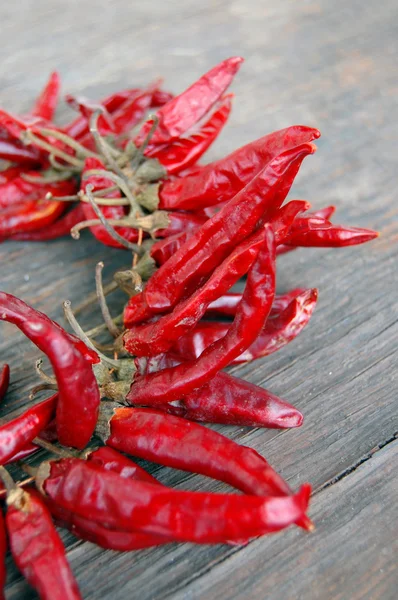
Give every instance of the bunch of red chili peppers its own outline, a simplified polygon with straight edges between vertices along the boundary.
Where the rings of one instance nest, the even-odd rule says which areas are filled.
[[[105,323],[90,332],[83,332],[68,302],[63,303],[72,334],[16,297],[0,292],[0,319],[13,323],[49,358],[55,376],[44,374],[39,360],[35,368],[43,381],[34,391],[53,390],[53,395],[0,426],[0,465],[15,463],[31,476],[16,484],[4,466],[0,467],[7,507],[5,522],[9,545],[18,568],[43,598],[80,598],[79,593],[53,522],[102,547],[123,551],[176,542],[244,544],[253,538],[294,524],[310,531],[313,526],[306,513],[311,489],[306,483],[296,494],[259,453],[234,442],[198,422],[277,428],[300,427],[304,418],[297,409],[270,392],[223,372],[228,365],[253,360],[275,352],[295,338],[309,321],[317,300],[317,289],[294,289],[282,295],[275,294],[276,256],[302,246],[342,247],[374,239],[376,232],[331,224],[334,206],[308,213],[311,204],[301,199],[284,202],[304,158],[314,152],[318,130],[296,125],[263,137],[208,165],[196,163],[220,132],[231,110],[231,95],[225,94],[243,59],[233,58],[223,61],[175,99],[156,83],[145,89],[127,89],[95,104],[83,98],[66,98],[81,115],[62,129],[51,123],[59,94],[59,78],[53,74],[29,116],[19,117],[0,111],[0,156],[14,163],[0,173],[0,238],[46,240],[71,232],[76,239],[85,226],[103,243],[132,250],[132,266],[116,273],[110,285],[102,286],[102,262],[96,268],[96,293]],[[126,455],[218,479],[243,493],[225,494],[180,491],[164,486]],[[112,319],[105,296],[119,287],[130,296],[122,314]],[[33,469],[23,461],[43,448],[59,456]],[[0,584],[4,584],[5,531],[0,527]],[[5,364],[0,376],[0,399],[7,391],[10,370]],[[243,294],[230,289],[246,275]],[[96,339],[107,330],[112,341],[104,343]],[[155,115],[146,115],[150,108],[160,108]]]

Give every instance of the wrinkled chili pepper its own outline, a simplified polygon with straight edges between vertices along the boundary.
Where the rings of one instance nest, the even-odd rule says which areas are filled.
[[[11,464],[17,462],[26,458],[39,451],[41,447],[33,443],[29,442],[23,446],[23,448],[4,461],[4,465]],[[56,426],[55,418],[52,418],[46,426],[40,431],[39,438],[46,441],[51,442],[57,441]],[[55,395],[54,413],[55,415],[55,410],[57,395]]]
[[[123,339],[126,350],[135,356],[151,356],[165,352],[181,337],[188,331],[193,328],[203,315],[211,302],[231,288],[249,269],[264,242],[264,232],[260,230],[239,244],[223,262],[215,270],[207,282],[195,292],[192,296],[176,305],[172,312],[160,317],[156,322],[133,327],[125,334]],[[125,314],[125,326],[129,325]]]
[[[187,137],[183,137],[170,144],[167,144],[163,147],[156,147],[150,148],[145,152],[145,156],[157,158],[169,175],[175,174],[192,165],[202,156],[219,135],[228,119],[232,106],[232,95],[228,95],[220,101],[219,105],[205,123],[201,125],[198,131],[192,133]]]
[[[22,241],[46,241],[56,239],[65,236],[70,235],[70,231],[73,226],[85,219],[82,203],[72,208],[68,213],[64,215],[55,222],[42,229],[35,231],[31,231],[23,233],[18,233],[13,235],[8,239]]]
[[[0,600],[4,600],[5,596],[4,595],[4,588],[6,580],[6,569],[5,562],[7,550],[7,541],[4,520],[2,510],[0,510]]]
[[[59,390],[56,414],[58,439],[63,445],[84,448],[90,439],[96,424],[100,399],[98,386],[90,363],[70,336],[58,325],[52,322],[48,317],[11,295],[0,291],[0,320],[5,320],[15,324],[38,348],[48,356],[54,370]]]
[[[63,181],[55,183],[50,183],[46,184],[40,183],[34,183],[23,178],[24,173],[32,177],[38,175],[38,171],[25,171],[21,173],[16,173],[15,177],[12,177],[3,182],[0,182],[0,208],[4,208],[12,206],[18,207],[21,203],[31,201],[39,201],[44,200],[48,192],[55,197],[74,194],[77,188],[74,181]],[[2,213],[0,211],[0,219]]]
[[[230,199],[241,190],[272,161],[281,153],[320,137],[320,132],[316,129],[303,126],[293,126],[267,135],[235,151],[223,159],[207,165],[196,175],[165,182],[161,187],[159,193],[160,200],[159,207],[167,209],[194,210],[224,202]]]
[[[110,447],[104,446],[89,453],[85,459],[100,466],[104,469],[116,472],[123,478],[130,478],[141,481],[146,481],[152,483],[161,485],[156,479],[141,467],[130,459],[121,454],[116,450]]]
[[[218,423],[239,426],[275,428],[290,428],[302,426],[303,415],[293,406],[266,390],[251,383],[224,373],[220,372],[207,384],[198,390],[193,392],[182,400],[170,403],[165,409],[171,414],[191,420],[212,423]]]
[[[209,305],[206,311],[206,315],[213,316],[227,316],[232,317],[235,315],[236,309],[242,297],[242,293],[229,293],[220,297]],[[275,295],[274,300],[269,317],[271,318],[279,313],[287,307],[291,300],[306,290],[302,288],[296,288],[282,295]]]
[[[81,598],[77,585],[67,561],[65,550],[61,540],[52,522],[51,516],[42,499],[37,495],[32,495],[16,487],[7,495],[7,505],[6,524],[11,552],[17,567],[25,578],[35,589],[42,600],[77,600]]]
[[[60,78],[58,73],[55,70],[50,76],[46,85],[37,99],[33,108],[31,114],[41,117],[49,121],[53,120],[58,101],[60,89]]]
[[[151,278],[142,294],[151,311],[162,312],[168,310],[203,281],[206,276],[222,261],[239,242],[250,234],[258,225],[260,221],[266,222],[281,205],[289,190],[304,157],[314,152],[316,148],[311,144],[304,144],[281,154],[272,161],[240,192],[198,230],[187,241]]]
[[[0,402],[1,402],[5,395],[7,391],[9,385],[10,379],[10,369],[8,364],[4,364],[3,368],[1,369],[0,376]]]
[[[163,404],[174,400],[178,400],[208,382],[215,374],[226,366],[254,342],[262,328],[271,309],[275,291],[275,248],[272,227],[268,223],[264,228],[264,242],[249,272],[242,300],[236,312],[234,320],[225,336],[207,348],[197,360],[187,362],[178,366],[145,376],[139,377],[132,385],[126,399],[135,404],[156,406],[157,403]]]
[[[305,484],[296,495],[282,497],[268,497],[179,491],[145,482],[122,479],[118,474],[106,471],[95,465],[76,459],[63,459],[57,462],[45,463],[40,467],[37,480],[40,489],[63,508],[75,510],[77,514],[113,528],[150,533],[167,536],[179,541],[202,543],[220,543],[254,537],[279,530],[292,524],[305,516],[311,487]],[[95,499],[87,490],[95,490]]]
[[[280,312],[267,320],[263,329],[251,346],[244,351],[241,355],[233,360],[230,364],[237,364],[254,360],[268,355],[279,350],[298,336],[309,321],[317,301],[317,289],[311,289],[303,291],[290,301]],[[206,348],[227,334],[229,327],[229,323],[215,322],[202,322],[193,329],[187,333],[176,342],[171,350],[172,355],[183,360],[194,360],[199,357]]]
[[[17,453],[24,449],[26,445],[42,432],[51,420],[56,408],[58,394],[56,394],[28,409],[21,415],[5,424],[0,426],[0,464],[4,464]]]
[[[347,227],[336,225],[326,221],[324,224],[312,223],[309,219],[307,222],[307,228],[295,233],[293,225],[291,235],[284,240],[284,244],[288,246],[300,247],[344,247],[368,242],[379,236],[378,232],[372,230],[361,228]]]
[[[233,57],[223,61],[204,75],[191,86],[181,94],[170,101],[157,112],[158,125],[150,141],[150,146],[168,143],[180,137],[199,121],[214,105],[225,92],[229,86],[243,61],[242,57]],[[141,145],[147,136],[154,122],[149,120],[144,124],[135,140],[137,147]]]
[[[0,131],[0,159],[17,163],[31,167],[36,164],[40,163],[40,154],[36,148],[26,147],[23,143],[13,139],[8,139],[8,135]]]

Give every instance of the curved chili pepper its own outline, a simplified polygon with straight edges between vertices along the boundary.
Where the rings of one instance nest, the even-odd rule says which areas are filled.
[[[17,140],[2,139],[2,133],[0,130],[0,159],[30,166],[40,163],[40,154],[36,148],[31,148],[27,147]]]
[[[37,99],[33,108],[31,114],[41,117],[49,121],[53,119],[57,105],[60,91],[60,78],[58,72],[54,71],[50,76],[46,85],[40,95]]]
[[[106,470],[115,472],[124,478],[129,478],[140,481],[144,481],[156,484],[161,485],[156,479],[141,467],[130,459],[121,454],[116,450],[110,447],[104,446],[89,453],[86,460],[100,466]]]
[[[52,522],[50,514],[43,501],[38,495],[34,496],[16,488],[15,492],[8,495],[7,504],[6,524],[11,552],[17,567],[30,584],[36,589],[42,600],[77,600],[81,598],[78,588],[68,563],[62,542]]]
[[[45,494],[64,508],[73,508],[80,515],[108,526],[129,531],[134,530],[162,535],[181,541],[200,543],[217,543],[254,537],[279,530],[292,524],[304,516],[308,505],[310,486],[304,485],[296,495],[284,497],[266,497],[179,491],[149,483],[122,479],[117,473],[105,472],[99,467],[76,459],[63,459],[42,466],[38,475],[38,481]],[[92,494],[87,494],[87,489],[96,491],[94,503]]]
[[[85,219],[85,216],[82,204],[79,204],[74,207],[65,215],[64,215],[55,222],[46,227],[46,228],[28,232],[14,234],[8,238],[12,240],[25,241],[46,241],[56,239],[65,236],[70,235],[70,231],[73,226]]]
[[[0,464],[5,464],[9,459],[22,450],[48,425],[55,411],[57,402],[58,394],[54,395],[30,408],[21,415],[5,424],[0,426]]]
[[[213,376],[241,354],[247,348],[254,342],[265,323],[272,306],[275,290],[275,248],[272,227],[267,224],[264,229],[264,242],[249,272],[242,300],[226,335],[206,349],[197,360],[188,361],[181,365],[148,375],[139,377],[132,385],[126,398],[133,404],[154,406],[183,398],[191,392],[211,380]]]
[[[213,316],[213,315],[220,316],[220,315],[233,317],[236,313],[236,309],[242,297],[242,293],[229,293],[220,297],[209,305],[206,311],[206,315]],[[291,300],[306,290],[302,288],[296,288],[282,295],[275,295],[273,304],[269,316],[270,318],[277,315],[288,306]]]
[[[105,444],[120,451],[166,466],[207,476],[224,482],[247,494],[260,495],[273,495],[277,496],[291,494],[289,486],[274,470],[264,458],[253,449],[240,445],[213,430],[183,418],[148,408],[140,408],[122,407],[116,403],[102,403],[97,432]],[[233,385],[234,379],[224,379],[225,387]],[[240,397],[245,393],[241,386]],[[220,386],[222,380],[218,378]]]
[[[170,101],[157,112],[159,123],[150,141],[151,146],[168,143],[178,138],[199,121],[214,105],[225,92],[229,86],[243,61],[242,57],[233,57],[225,60],[205,74],[184,92]],[[140,146],[147,136],[153,124],[153,121],[146,121],[135,140],[136,145]]]
[[[309,220],[308,225],[308,230],[303,230],[295,233],[293,227],[291,235],[284,240],[285,246],[304,247],[343,247],[365,243],[374,239],[380,234],[376,231],[362,228],[346,227],[326,222],[324,225],[316,224],[314,227]]]
[[[2,510],[0,510],[0,600],[4,600],[5,596],[4,595],[4,588],[6,580],[6,568],[5,564],[7,549],[7,541],[4,520]]]
[[[320,132],[316,129],[303,126],[293,126],[265,136],[235,151],[226,157],[208,165],[200,170],[199,174],[164,182],[159,190],[160,208],[186,210],[195,210],[230,200],[233,196],[239,192],[272,161],[281,153],[320,137]]]
[[[304,144],[279,155],[272,161],[240,192],[188,239],[186,243],[151,277],[143,293],[146,302],[153,312],[162,312],[170,310],[178,301],[199,285],[230,252],[235,246],[252,232],[262,222],[269,220],[282,203],[288,192],[304,157],[314,152],[316,148],[311,144]]]
[[[156,230],[156,237],[166,237],[184,232],[194,232],[208,220],[206,216],[199,215],[195,213],[181,212],[174,211],[168,213],[169,220],[169,224],[167,228]]]
[[[174,142],[163,147],[159,147],[155,146],[144,152],[145,156],[157,158],[169,175],[175,174],[192,165],[202,156],[219,135],[228,119],[232,108],[232,94],[223,98],[211,116],[204,124],[200,126],[199,131],[193,133],[185,138],[179,138]]]
[[[0,184],[0,208],[15,206],[16,210],[23,202],[44,200],[48,192],[51,193],[54,197],[74,194],[77,190],[76,183],[72,180],[46,184],[40,183],[36,184],[26,180],[19,174],[15,177],[10,179],[6,182]],[[25,171],[23,172],[31,176],[39,175],[37,171]]]
[[[185,419],[210,423],[218,423],[239,426],[275,428],[292,428],[301,426],[304,416],[293,406],[266,390],[249,382],[231,376],[221,371],[207,384],[198,390],[193,392],[182,400],[169,403],[165,409],[169,414],[179,416]]]
[[[317,301],[317,289],[302,290],[295,298],[291,298],[287,306],[279,313],[268,319],[263,329],[251,346],[244,351],[241,355],[233,360],[230,364],[237,364],[254,360],[268,355],[279,350],[298,336],[309,321]],[[174,357],[183,360],[194,360],[199,357],[206,348],[227,334],[229,327],[229,323],[213,322],[202,322],[178,340],[174,345],[171,352]]]
[[[10,379],[10,368],[8,364],[4,364],[4,365],[0,373],[0,402],[3,399],[7,391],[9,385]]]
[[[53,367],[59,390],[59,395],[56,414],[58,439],[63,445],[84,448],[90,439],[94,430],[97,419],[100,400],[99,389],[90,363],[84,356],[74,340],[57,324],[53,323],[48,317],[11,295],[0,291],[0,320],[5,320],[15,324],[39,349],[47,355]]]
[[[150,252],[151,257],[154,259],[158,266],[161,266],[169,258],[184,244],[190,235],[185,232],[181,232],[160,240],[156,241],[152,246]]]
[[[52,200],[45,200],[41,201],[26,201],[14,207],[8,207],[0,212],[0,239],[5,239],[14,234],[43,228],[53,223],[65,210],[65,203]]]
[[[264,241],[264,232],[260,230],[239,244],[223,262],[215,270],[207,282],[186,300],[176,305],[172,312],[162,316],[155,322],[133,327],[125,334],[123,340],[126,350],[135,356],[153,356],[165,352],[170,349],[175,342],[187,332],[194,327],[204,314],[209,304],[232,287],[247,272],[254,261]],[[129,325],[125,317],[125,326]]]

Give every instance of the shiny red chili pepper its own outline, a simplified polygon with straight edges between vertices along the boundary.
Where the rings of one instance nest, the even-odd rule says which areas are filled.
[[[206,315],[213,316],[227,316],[232,317],[236,314],[236,309],[242,297],[242,293],[229,293],[220,297],[209,305],[206,311]],[[273,304],[270,313],[269,318],[276,316],[286,308],[293,298],[306,291],[304,288],[296,288],[282,295],[275,295]]]
[[[60,78],[58,72],[54,71],[50,76],[46,85],[37,99],[33,108],[31,114],[41,117],[49,121],[53,120],[58,101],[60,89]]]
[[[122,407],[116,403],[102,403],[97,432],[105,444],[120,451],[173,468],[204,475],[224,482],[247,494],[260,495],[281,495],[292,494],[289,486],[274,470],[264,458],[253,449],[243,446],[208,428],[179,417],[148,408],[140,408]]]
[[[79,204],[72,208],[68,213],[64,215],[55,222],[47,226],[46,228],[28,232],[14,234],[8,238],[12,240],[25,241],[46,241],[56,239],[65,236],[70,235],[70,231],[72,227],[85,219],[85,216],[82,204]]]
[[[260,223],[268,221],[283,202],[291,186],[304,157],[314,152],[316,148],[311,144],[304,144],[279,155],[272,161],[242,190],[187,240],[187,241],[149,280],[142,297],[153,312],[164,312],[170,310],[182,297],[186,296],[202,282],[239,242],[249,235]]]
[[[175,212],[168,212],[169,224],[167,228],[156,230],[156,236],[161,238],[166,237],[184,232],[190,233],[195,231],[207,221],[207,217],[205,216],[194,213],[173,211]]]
[[[3,399],[7,391],[9,385],[10,379],[10,369],[8,364],[4,364],[3,368],[1,369],[0,376],[0,402]]]
[[[141,467],[130,459],[111,447],[103,446],[89,453],[85,460],[87,460],[102,467],[103,469],[112,471],[117,473],[124,478],[131,478],[140,481],[146,481],[155,484],[161,485],[156,479]]]
[[[254,537],[279,530],[292,524],[305,516],[311,487],[305,484],[296,495],[281,497],[269,497],[177,491],[169,488],[144,482],[122,479],[118,474],[106,471],[95,465],[76,459],[63,459],[41,466],[38,475],[38,481],[44,493],[64,508],[75,510],[77,514],[113,528],[164,535],[178,541],[201,543],[220,543]],[[95,500],[87,490],[95,490]]]
[[[168,209],[195,210],[230,200],[236,194],[242,190],[257,175],[263,170],[265,166],[283,152],[320,137],[319,130],[303,126],[293,126],[267,135],[235,151],[223,159],[207,165],[196,175],[164,182],[159,191],[160,202],[158,207]]]
[[[6,568],[5,564],[7,549],[7,541],[4,520],[2,510],[0,510],[0,600],[5,600],[4,592],[4,588],[6,580]]]
[[[15,562],[21,573],[35,589],[42,600],[77,600],[81,598],[77,585],[67,561],[65,550],[61,540],[52,522],[51,516],[42,499],[37,495],[33,496],[22,490],[15,488],[15,490],[7,495],[7,505],[6,524],[11,552]]]
[[[180,137],[204,117],[224,93],[229,86],[243,61],[242,57],[233,57],[225,60],[205,74],[184,92],[170,101],[157,112],[159,123],[150,141],[151,146],[168,143]],[[152,126],[153,121],[147,121],[134,141],[139,147],[147,136]]]
[[[309,321],[317,301],[317,289],[303,290],[296,298],[291,298],[289,304],[280,312],[267,320],[264,327],[254,342],[239,356],[229,364],[237,364],[254,360],[268,355],[279,350],[297,337]],[[176,342],[171,350],[173,356],[182,360],[194,360],[199,357],[206,348],[227,334],[229,327],[229,323],[215,322],[201,322],[193,329],[187,333]]]
[[[186,241],[190,235],[190,234],[186,232],[181,232],[157,241],[153,244],[150,250],[150,255],[155,261],[158,266],[160,266],[174,254]]]
[[[254,261],[264,241],[264,232],[260,230],[239,244],[231,253],[215,270],[206,283],[195,292],[192,296],[176,305],[172,312],[162,316],[155,322],[133,327],[125,334],[123,339],[126,350],[135,356],[153,356],[165,352],[170,349],[175,342],[187,332],[194,327],[204,314],[209,304],[218,297],[227,291],[247,272]],[[125,327],[129,326],[126,310],[125,317]]]
[[[58,439],[63,445],[84,448],[90,439],[94,430],[97,419],[100,400],[99,389],[90,362],[85,357],[74,339],[70,336],[58,325],[42,313],[35,310],[22,301],[9,294],[0,291],[0,320],[5,320],[15,324],[39,349],[47,355],[53,367],[59,390],[59,395],[56,414]]]
[[[0,124],[0,159],[17,163],[23,165],[32,166],[40,163],[40,153],[34,148],[28,148],[20,141],[9,135],[8,130],[2,129]]]
[[[228,95],[220,101],[218,106],[208,120],[200,127],[198,131],[191,134],[187,137],[183,137],[170,144],[160,147],[155,146],[144,152],[145,156],[157,158],[169,175],[175,174],[192,165],[204,154],[211,144],[215,141],[229,117],[232,107],[232,95]]]
[[[38,445],[28,442],[30,443],[25,444],[23,448],[14,454],[4,462],[5,465],[14,463],[24,459],[39,451],[41,449]],[[36,436],[45,441],[52,442],[57,441],[56,426],[56,422],[55,418],[52,418],[45,428],[41,430],[40,434]],[[57,394],[56,399],[57,401]],[[55,407],[54,412],[55,414]]]
[[[301,247],[343,247],[365,243],[378,237],[378,232],[372,230],[361,228],[347,227],[336,225],[326,221],[325,224],[315,223],[308,219],[307,222],[307,229],[304,228],[296,233],[293,225],[291,233],[284,241],[284,244],[288,246]]]
[[[181,365],[148,375],[140,377],[134,381],[127,396],[128,400],[133,404],[154,406],[175,400],[179,400],[206,383],[216,374],[236,358],[254,342],[265,323],[272,306],[275,290],[275,252],[274,237],[271,225],[267,224],[264,229],[264,242],[249,272],[244,293],[233,322],[230,326],[226,335],[206,349],[197,360],[188,361]]]
[[[13,180],[21,174],[26,172],[26,167],[20,166],[12,166],[0,171],[0,202],[1,200],[1,193],[3,189],[3,185],[8,183]]]
[[[76,183],[72,180],[46,184],[40,183],[35,183],[25,180],[19,172],[16,176],[3,183],[0,183],[0,208],[4,208],[12,206],[18,207],[23,202],[44,200],[47,193],[51,193],[54,197],[58,196],[71,195],[75,193],[77,189]],[[34,176],[39,175],[37,171],[26,171],[22,171],[30,176]]]
[[[66,207],[65,203],[52,200],[44,200],[40,201],[24,201],[15,206],[11,206],[1,210],[0,217],[0,239],[5,239],[15,234],[21,233],[43,228],[53,223],[64,211]]]
[[[198,390],[193,392],[182,400],[170,403],[164,409],[170,414],[182,417],[185,419],[210,423],[218,423],[239,426],[275,428],[292,428],[301,426],[304,416],[293,406],[266,390],[251,383],[224,373],[220,372],[207,384]]]
[[[47,426],[54,414],[57,402],[58,393],[45,400],[35,405],[27,410],[21,415],[5,424],[0,426],[0,464],[4,464],[17,453],[22,450]]]

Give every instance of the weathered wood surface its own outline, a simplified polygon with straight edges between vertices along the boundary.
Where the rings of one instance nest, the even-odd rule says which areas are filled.
[[[60,68],[65,90],[94,97],[131,84],[144,84],[161,73],[170,87],[177,92],[222,58],[239,53],[247,58],[234,87],[236,101],[231,123],[208,156],[216,157],[268,131],[299,122],[321,128],[318,153],[306,161],[290,197],[308,198],[316,207],[336,203],[340,222],[380,229],[382,237],[371,245],[347,250],[301,250],[279,260],[278,287],[284,291],[298,285],[319,287],[320,301],[312,322],[296,341],[276,355],[250,365],[233,368],[234,372],[285,397],[302,409],[307,420],[300,430],[280,433],[260,430],[221,428],[227,435],[260,451],[295,486],[310,480],[316,490],[311,513],[319,529],[312,537],[293,529],[277,537],[259,540],[244,548],[174,546],[124,555],[104,551],[64,534],[70,560],[85,598],[195,599],[230,598],[388,599],[396,598],[397,511],[396,445],[398,380],[396,376],[398,330],[397,275],[398,211],[396,201],[396,170],[398,129],[396,112],[397,82],[398,8],[396,2],[326,0],[276,3],[269,0],[181,2],[69,2],[62,5],[45,0],[1,4],[2,56],[0,63],[0,105],[14,111],[26,111],[50,69]],[[108,276],[125,261],[125,253],[100,247],[87,233],[78,243],[68,239],[46,244],[4,244],[0,246],[1,289],[20,296],[62,323],[61,300],[68,298],[76,304],[93,289],[95,262],[104,259]],[[12,363],[12,388],[1,408],[1,416],[20,410],[36,380],[32,370],[37,351],[13,328],[4,324],[0,329],[0,357]],[[160,480],[190,489],[227,489],[221,484],[155,467]],[[8,558],[8,598],[35,598]],[[84,312],[83,324],[90,327],[100,321],[99,310]],[[115,315],[123,298],[119,295],[110,302]],[[60,119],[67,119],[67,111],[60,111]]]

